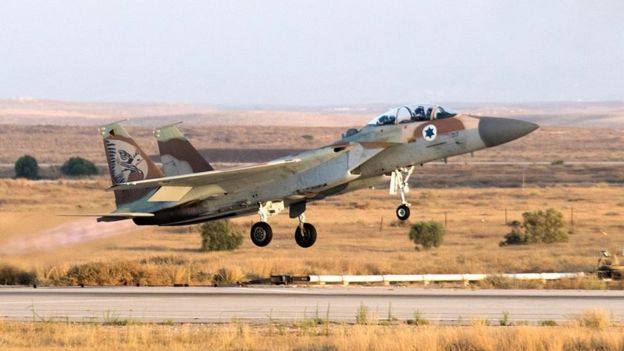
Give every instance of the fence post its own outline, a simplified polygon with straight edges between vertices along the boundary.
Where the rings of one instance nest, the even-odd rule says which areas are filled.
[[[573,206],[571,206],[570,213],[570,223],[571,231],[574,232],[574,210]]]

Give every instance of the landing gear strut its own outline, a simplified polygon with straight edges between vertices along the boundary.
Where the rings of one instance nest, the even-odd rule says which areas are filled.
[[[400,168],[392,172],[390,187],[390,194],[396,194],[398,189],[400,194],[401,200],[401,204],[396,210],[396,215],[399,220],[403,221],[407,220],[410,216],[410,205],[407,201],[405,196],[409,191],[409,186],[408,181],[414,169],[414,166],[407,168]]]
[[[300,222],[295,231],[295,240],[298,245],[303,248],[307,248],[312,247],[316,240],[317,234],[315,227],[311,224],[305,222],[305,216],[306,215],[302,214],[298,217]]]
[[[258,213],[260,217],[260,221],[255,223],[251,228],[250,235],[251,240],[256,246],[263,247],[267,246],[272,240],[273,232],[271,227],[267,222],[269,217],[280,213],[284,208],[283,202],[275,202],[269,201],[264,203],[260,203]]]

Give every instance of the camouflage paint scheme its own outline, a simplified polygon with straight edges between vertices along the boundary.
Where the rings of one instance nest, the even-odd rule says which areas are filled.
[[[172,176],[210,171],[215,170],[200,154],[190,143],[182,133],[173,124],[157,128],[154,133],[158,143],[163,171],[166,176]]]
[[[106,156],[113,185],[135,180],[152,179],[164,177],[163,173],[136,143],[122,126],[118,122],[100,127],[99,131],[103,138]],[[154,187],[152,188],[122,190],[114,192],[117,209],[114,213],[121,213],[136,212],[140,213],[153,212],[171,205],[162,203],[158,204],[146,201],[158,190]],[[116,219],[124,219],[124,217],[119,217]]]
[[[113,180],[113,190],[118,200],[118,210],[110,214],[99,218],[104,221],[131,217],[137,225],[183,225],[249,214],[265,207],[278,213],[285,207],[290,207],[291,219],[300,216],[305,210],[305,203],[331,196],[388,182],[392,173],[400,169],[461,154],[469,153],[516,139],[536,129],[538,125],[516,120],[455,114],[447,118],[386,125],[368,125],[327,146],[278,159],[264,164],[216,171],[203,159],[175,126],[166,126],[156,131],[166,176],[165,178],[118,124],[104,126],[102,132],[106,143],[122,141],[129,150],[111,149],[107,154]],[[133,161],[138,171],[125,163],[129,158],[122,151],[141,157],[143,162]],[[114,130],[114,135],[107,131]]]

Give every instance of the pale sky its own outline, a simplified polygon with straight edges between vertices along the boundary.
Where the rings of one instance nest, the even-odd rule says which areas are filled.
[[[580,100],[624,100],[624,1],[497,1],[364,1],[360,0],[294,1],[155,1],[108,0],[42,1],[2,0],[0,9],[0,98],[30,97],[77,101],[176,102],[227,105],[339,105],[396,102],[508,102]]]

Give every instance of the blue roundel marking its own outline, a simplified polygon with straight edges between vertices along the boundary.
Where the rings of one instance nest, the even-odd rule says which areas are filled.
[[[431,124],[429,124],[423,128],[422,133],[423,136],[426,141],[434,141],[437,135],[437,129],[435,125]]]

